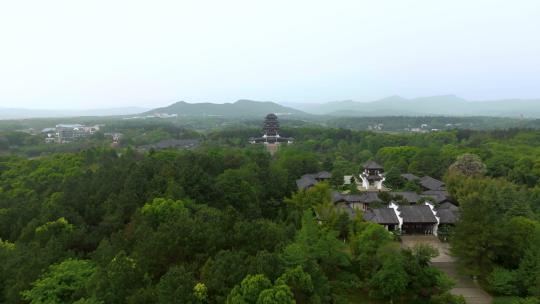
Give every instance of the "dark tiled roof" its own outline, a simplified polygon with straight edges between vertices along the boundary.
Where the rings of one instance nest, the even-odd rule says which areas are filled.
[[[368,180],[373,181],[377,181],[382,179],[382,177],[378,175],[368,175],[367,178]]]
[[[441,203],[450,200],[450,196],[448,192],[445,190],[429,190],[422,192],[422,195],[432,197],[437,203]]]
[[[366,203],[378,202],[381,201],[378,196],[378,192],[373,192],[369,191],[371,192],[365,192],[360,195],[360,201]]]
[[[346,195],[345,198],[346,201],[352,203],[358,202],[362,202],[363,196],[361,195],[354,195],[348,194],[350,195]]]
[[[429,176],[425,176],[420,179],[420,184],[425,188],[429,190],[444,190],[444,186],[445,186],[444,182],[441,181],[433,178]]]
[[[437,190],[427,190],[421,193],[424,195],[443,195],[447,197],[449,197],[449,194],[447,190],[445,189],[441,189]]]
[[[449,209],[438,209],[437,214],[438,218],[439,216],[440,224],[453,224],[457,222],[459,213],[457,212],[459,211],[453,211]]]
[[[362,200],[363,196],[361,195],[342,194],[338,192],[334,191],[331,193],[332,201],[333,203],[342,202],[352,203],[363,202]]]
[[[298,189],[303,190],[301,189],[306,189],[313,186],[318,183],[319,179],[326,179],[331,178],[331,174],[326,171],[322,171],[317,173],[311,174],[305,174],[300,177],[300,179],[297,179],[296,182]]]
[[[363,168],[366,169],[378,170],[382,170],[384,168],[381,165],[372,160],[370,160],[363,164]]]
[[[331,194],[331,198],[333,203],[335,203],[345,201],[344,195],[336,191],[333,191]]]
[[[376,209],[371,209],[367,211],[364,215],[364,220],[369,221],[380,224],[386,224],[395,225],[399,224],[399,221],[395,212],[394,209],[390,208],[374,208]]]
[[[458,211],[459,209],[459,207],[449,202],[445,202],[441,204],[440,204],[438,208],[438,210],[449,209],[447,210],[454,211]]]
[[[333,203],[341,202],[354,203],[368,203],[379,202],[381,201],[378,196],[378,192],[364,192],[360,194],[342,194],[338,192],[334,191],[331,195],[332,195],[332,199]]]
[[[422,197],[415,192],[409,191],[405,191],[407,192],[393,192],[391,193],[395,196],[400,196],[402,197],[410,203],[418,203]]]
[[[403,205],[399,207],[400,215],[403,219],[403,223],[437,223],[437,220],[431,209],[428,205]]]
[[[314,176],[310,174],[305,174],[307,175],[303,175],[301,178],[296,180],[296,184],[299,190],[304,190],[317,184],[317,182],[314,177]]]
[[[332,176],[330,172],[324,171],[322,171],[318,173],[317,174],[316,178],[321,179],[330,179]]]
[[[419,180],[420,178],[417,176],[413,174],[407,173],[403,174],[401,174],[401,177],[409,181]]]

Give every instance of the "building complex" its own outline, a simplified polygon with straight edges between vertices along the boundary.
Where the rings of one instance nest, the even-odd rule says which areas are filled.
[[[344,184],[355,184],[358,190],[358,194],[335,191],[332,192],[331,197],[333,204],[351,217],[355,217],[361,214],[364,220],[382,225],[390,231],[395,231],[407,234],[432,234],[437,235],[441,229],[445,230],[455,224],[459,216],[459,207],[455,205],[443,182],[428,176],[418,177],[412,174],[405,174],[401,176],[404,180],[417,182],[423,190],[419,193],[411,191],[394,191],[384,186],[384,170],[382,166],[373,161],[368,161],[363,166],[360,174],[356,176],[344,176]],[[327,171],[304,175],[295,182],[300,191],[306,190],[321,182],[329,180],[332,176]]]
[[[45,135],[45,142],[50,143],[67,143],[72,142],[81,138],[84,138],[94,134],[100,129],[100,125],[91,126],[87,126],[79,124],[59,124],[52,128],[47,128],[43,129],[41,133]]]

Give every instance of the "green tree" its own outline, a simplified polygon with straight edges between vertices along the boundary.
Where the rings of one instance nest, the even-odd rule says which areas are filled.
[[[540,227],[540,222],[520,216],[518,217],[511,217],[504,221],[498,231],[499,238],[501,239],[501,244],[500,248],[497,248],[498,257],[497,262],[501,265],[510,269],[514,269],[518,267],[521,260],[524,256],[526,251],[534,242],[535,234]]]
[[[436,178],[443,175],[450,162],[450,159],[444,159],[440,152],[437,148],[427,148],[419,151],[412,159],[408,168],[408,171],[419,176],[429,175]]]
[[[513,168],[508,174],[508,178],[514,182],[519,184],[523,184],[531,187],[535,186],[539,178],[538,174],[533,170],[534,164],[533,160],[527,157],[525,157],[520,159],[515,163]]]
[[[85,294],[85,287],[91,276],[95,273],[96,268],[90,261],[82,260],[69,259],[57,264],[50,266],[48,271],[40,277],[37,281],[32,284],[32,288],[22,293],[24,299],[36,304],[43,303],[73,303],[82,298]]]
[[[224,303],[231,290],[235,285],[240,283],[247,274],[248,270],[247,266],[245,263],[247,256],[244,251],[235,251],[229,250],[227,251],[220,251],[212,258],[208,259],[201,269],[201,274],[202,282],[208,287],[208,297],[210,302]]]
[[[286,285],[290,288],[294,295],[296,302],[301,303],[306,303],[310,299],[314,292],[314,288],[312,280],[310,275],[303,270],[301,266],[296,266],[298,267],[287,269],[277,280],[275,285]]]
[[[293,194],[291,198],[285,198],[284,202],[290,208],[289,219],[298,227],[300,226],[300,222],[303,215],[304,211],[312,208],[318,205],[327,205],[331,204],[331,193],[328,184],[324,183],[319,183],[314,186],[308,189],[299,191]]]
[[[418,147],[406,146],[401,146],[397,147],[384,147],[378,150],[376,155],[376,159],[380,161],[384,166],[386,168],[394,168],[397,170],[404,172],[408,170],[408,165],[420,149]]]
[[[528,247],[525,251],[524,257],[521,259],[520,264],[518,270],[519,271],[517,276],[520,281],[520,285],[524,288],[523,292],[527,293],[533,296],[540,296],[540,228],[537,227],[535,231],[532,233]]]
[[[259,304],[292,304],[296,303],[294,299],[293,295],[291,291],[287,285],[278,285],[269,289],[263,290],[260,294],[256,303]]]
[[[185,268],[181,266],[172,266],[165,275],[161,277],[156,289],[158,298],[158,303],[187,303],[185,304],[193,303],[197,303],[197,299],[193,293],[195,282],[193,275],[185,270]]]
[[[125,303],[127,298],[131,295],[134,294],[137,289],[142,287],[148,282],[142,273],[135,260],[122,251],[119,251],[106,265],[100,265],[97,270],[90,283],[90,288],[98,299],[104,300],[108,303]]]
[[[379,249],[393,241],[393,235],[380,225],[368,222],[364,224],[363,228],[353,239],[351,243],[352,250],[355,260],[358,265],[361,278],[367,278],[371,272],[376,262],[376,254]]]
[[[495,293],[499,295],[517,295],[519,292],[517,285],[517,272],[508,270],[503,268],[497,267],[487,276],[487,281],[489,285],[489,289]]]
[[[206,286],[202,283],[198,283],[194,286],[193,290],[193,294],[197,302],[203,304],[203,303],[207,303],[208,299],[208,292]]]
[[[302,220],[302,225],[295,238],[294,242],[285,247],[281,256],[285,266],[289,268],[300,266],[305,272],[309,274],[313,283],[315,293],[310,299],[311,302],[318,301],[330,301],[331,295],[330,282],[338,283],[337,273],[344,271],[350,266],[350,257],[346,250],[346,246],[342,241],[338,239],[338,233],[334,231],[317,224],[312,215],[311,211],[305,211]]]
[[[505,221],[505,213],[512,208],[512,205],[525,199],[522,193],[513,185],[507,182],[496,180],[473,178],[469,179],[459,179],[459,186],[454,186],[452,181],[449,185],[460,203],[460,223],[456,226],[452,240],[452,250],[459,256],[461,261],[473,275],[485,275],[489,272],[493,265],[505,252],[499,249],[505,245],[503,240],[508,232],[503,229]]]
[[[385,184],[392,189],[400,189],[404,186],[404,181],[402,177],[401,178],[401,173],[397,167],[393,167],[385,173]]]
[[[377,298],[388,299],[392,304],[395,299],[399,298],[407,291],[407,287],[409,282],[409,278],[403,266],[404,262],[399,254],[385,260],[380,268],[369,281],[370,295]]]
[[[260,203],[259,201],[261,192],[260,185],[261,184],[256,175],[256,169],[254,165],[250,165],[237,169],[228,169],[217,177],[215,188],[220,192],[220,200],[224,203],[232,206],[250,217],[255,218],[260,216]]]
[[[252,304],[256,304],[262,291],[272,288],[272,284],[269,279],[264,276],[265,275],[248,275],[242,280],[241,284],[234,287],[228,297],[226,303],[229,304],[237,304],[243,303]]]
[[[180,201],[176,201],[169,199],[160,198],[156,198],[150,203],[145,204],[141,209],[141,214],[146,222],[152,227],[157,227],[164,223],[175,221],[175,220],[188,214],[188,210],[184,207],[184,203]]]
[[[318,220],[324,225],[329,227],[333,227],[337,222],[340,216],[340,213],[333,203],[328,200],[320,203],[312,207],[317,216],[317,220]]]
[[[416,244],[412,249],[412,252],[415,258],[419,265],[424,267],[428,266],[430,261],[434,258],[438,256],[439,254],[438,250],[432,246],[428,244],[418,243],[420,244]]]
[[[482,161],[478,155],[469,153],[465,153],[457,157],[456,161],[449,167],[449,170],[462,175],[467,176],[483,176],[486,172],[486,165]]]

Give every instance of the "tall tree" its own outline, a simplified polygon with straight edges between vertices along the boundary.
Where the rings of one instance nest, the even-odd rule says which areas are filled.
[[[468,177],[475,176],[483,176],[486,172],[486,165],[482,161],[478,155],[469,153],[465,153],[457,157],[456,161],[449,167],[449,170],[455,173],[461,174]]]

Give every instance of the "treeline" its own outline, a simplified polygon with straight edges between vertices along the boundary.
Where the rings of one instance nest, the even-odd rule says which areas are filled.
[[[284,127],[281,136],[295,137],[294,145],[282,148],[281,154],[297,155],[302,154],[310,155],[318,159],[323,169],[329,171],[335,170],[336,176],[357,173],[362,163],[370,159],[375,159],[384,166],[387,172],[393,170],[394,174],[411,173],[421,176],[427,175],[442,179],[449,167],[459,155],[470,153],[478,155],[486,165],[486,175],[495,178],[501,177],[518,184],[534,188],[540,179],[540,132],[526,129],[493,130],[489,131],[457,130],[418,134],[399,133],[393,134],[377,133],[344,129],[316,128],[292,128]],[[208,144],[216,144],[237,147],[245,147],[249,145],[245,139],[256,130],[228,130],[207,134]]]
[[[232,120],[228,118],[212,117],[183,117],[176,119],[149,118],[145,119],[93,118],[46,119],[35,119],[15,121],[0,121],[0,154],[15,154],[30,157],[37,157],[56,153],[77,152],[87,149],[109,147],[111,143],[111,137],[105,137],[104,133],[122,133],[118,146],[122,148],[131,147],[137,147],[171,139],[204,139],[209,134],[216,134],[214,130],[220,130],[219,132],[239,134],[239,130],[244,136],[223,144],[232,144],[236,146],[247,145],[249,137],[260,136],[262,123],[260,119],[244,119]],[[45,134],[40,133],[42,129],[55,127],[56,124],[66,122],[101,126],[99,131],[94,135],[86,138],[81,138],[68,144],[45,144]],[[285,124],[293,127],[311,125],[307,122],[295,120],[284,120]],[[220,144],[220,138],[211,138],[212,144]]]
[[[464,129],[469,130],[487,130],[517,128],[527,128],[536,129],[540,128],[540,120],[536,119],[525,119],[505,117],[473,116],[469,117],[447,116],[388,116],[368,117],[340,117],[330,118],[324,122],[326,126],[334,128],[341,128],[357,130],[367,130],[369,127],[380,126],[383,131],[400,131],[409,130],[413,128],[420,128],[426,131],[431,131],[432,129],[443,130]],[[427,125],[422,128],[422,125]]]

